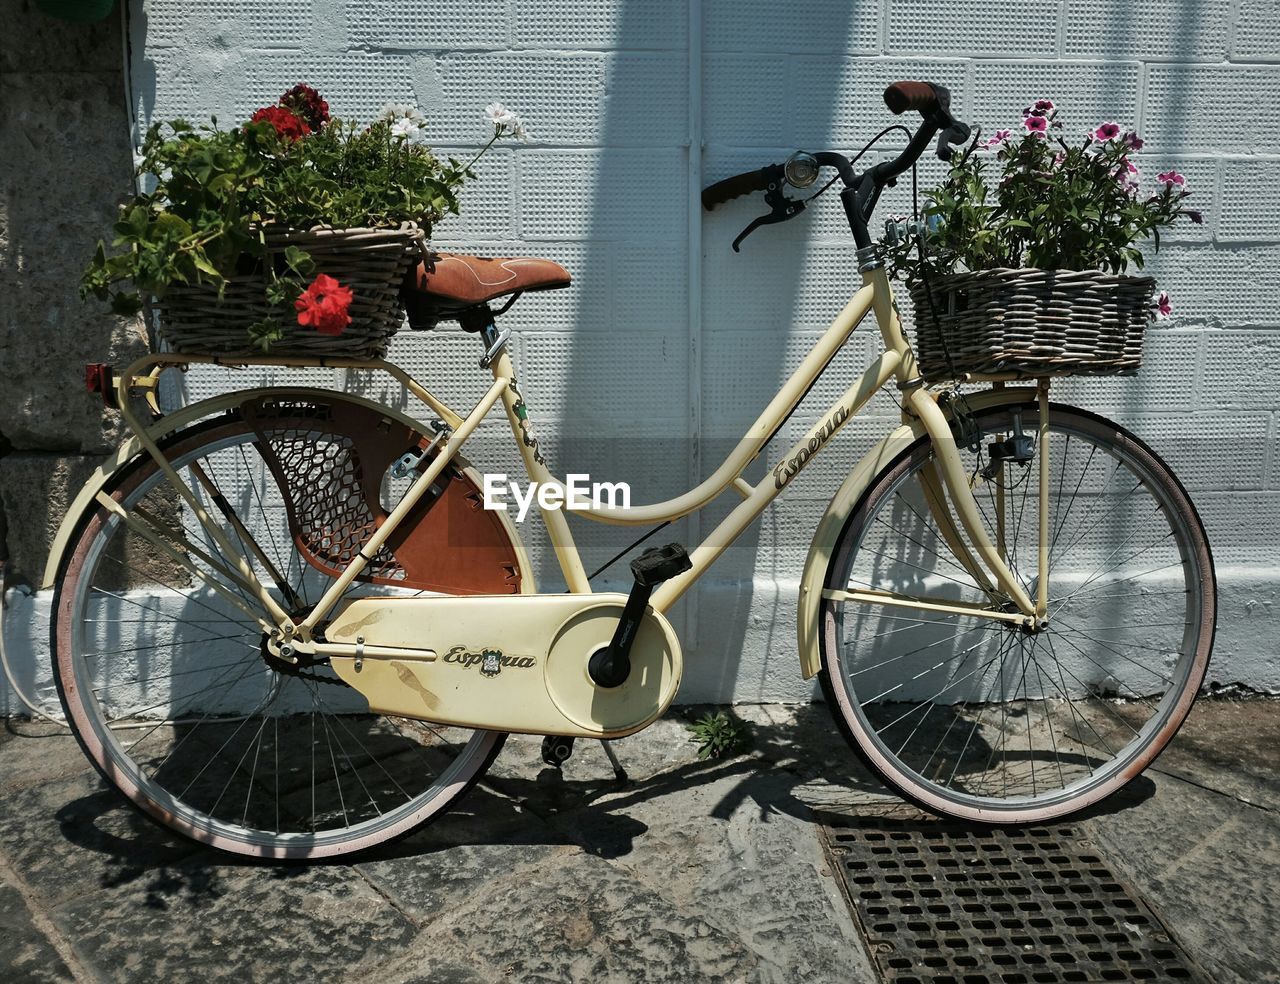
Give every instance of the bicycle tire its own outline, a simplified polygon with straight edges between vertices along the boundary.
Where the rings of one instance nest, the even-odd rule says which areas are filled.
[[[54,676],[65,713],[81,747],[100,774],[146,816],[167,829],[222,851],[269,860],[314,860],[358,853],[403,837],[447,812],[474,786],[503,747],[506,733],[449,728],[368,713],[349,703],[326,713],[320,688],[339,693],[321,666],[272,686],[279,692],[269,705],[253,709],[205,706],[190,720],[167,713],[178,701],[170,694],[153,707],[157,690],[163,695],[163,679],[144,673],[147,664],[169,667],[168,679],[220,671],[175,663],[179,649],[195,645],[202,651],[227,650],[231,638],[238,638],[237,656],[222,678],[224,695],[249,680],[283,679],[254,652],[243,651],[251,633],[217,631],[217,625],[233,626],[225,610],[210,598],[165,581],[152,569],[136,565],[141,591],[154,591],[177,605],[176,595],[185,594],[199,621],[170,618],[162,635],[155,626],[165,624],[164,604],[149,606],[108,585],[129,583],[130,536],[104,506],[93,503],[79,519],[59,572],[52,614]],[[110,683],[120,690],[151,688],[142,708],[104,698],[106,671],[87,665],[109,653],[85,647],[87,597],[93,591],[115,595],[111,603],[162,641],[126,654],[117,647],[108,654],[136,664],[111,670]],[[258,435],[234,409],[169,436],[162,444],[167,458],[187,477],[192,462],[201,461],[212,475],[224,474],[229,449],[248,455]],[[107,489],[116,502],[134,505],[157,493],[162,504],[167,486],[155,461],[144,454],[123,467]],[[200,733],[192,748],[210,748],[228,734],[190,782],[209,788],[235,763],[216,802],[199,806],[189,789],[171,789],[198,764],[168,766],[173,754]],[[258,760],[269,745],[262,736],[271,720],[276,756],[275,830],[247,820],[271,815],[254,797]],[[304,828],[310,812],[312,829],[282,829],[280,752],[294,756],[305,741],[311,748],[310,807],[295,767],[283,793],[293,827]],[[313,692],[309,739],[304,737],[306,709],[287,715],[277,697],[296,680]],[[252,777],[242,782],[248,753],[235,738],[255,715],[260,720]],[[317,776],[315,726],[322,717],[331,774]],[[297,580],[328,576],[296,558]],[[281,511],[257,498],[265,530]],[[263,480],[244,501],[272,494],[263,468]],[[432,770],[421,788],[406,785],[423,768]],[[317,824],[336,820],[334,793],[341,804],[342,827]],[[156,765],[161,750],[142,746],[168,740],[166,757]],[[294,746],[280,740],[280,724],[287,719],[285,734],[298,740]],[[279,557],[287,528],[271,539]],[[347,802],[346,794],[355,790],[370,803]],[[221,803],[238,804],[243,795],[245,808],[219,811]],[[190,543],[207,550],[209,542]]]
[[[819,610],[820,680],[829,707],[847,741],[872,772],[906,799],[937,814],[968,821],[1017,825],[1058,819],[1086,809],[1118,791],[1154,761],[1183,723],[1204,680],[1216,627],[1216,577],[1204,528],[1182,484],[1154,451],[1124,428],[1090,412],[1055,403],[1050,405],[1050,554],[1049,625],[1043,635],[965,615],[948,615],[824,598]],[[861,586],[900,589],[903,579],[932,587],[914,597],[942,601],[976,601],[997,607],[946,541],[919,488],[923,467],[934,458],[926,436],[903,451],[871,481],[844,525],[823,584],[835,592]],[[983,411],[975,422],[982,436],[977,452],[962,452],[976,477],[992,466],[987,441],[1014,433],[1015,417],[1034,436],[1039,410],[1034,402]],[[1005,486],[1006,537],[1018,505],[1035,509],[1039,475],[1033,461],[1022,467],[1005,462],[995,484]],[[1100,502],[1116,523],[1142,517],[1122,540],[1112,530],[1085,526]],[[1019,564],[1017,535],[1009,563],[1034,598],[1035,550]],[[993,526],[1000,492],[979,484],[975,496],[986,521]],[[880,584],[860,585],[874,555],[895,541],[898,557],[878,557]],[[1142,615],[1116,627],[1105,624],[1129,604],[1144,606]],[[914,524],[885,534],[873,529],[887,517]],[[1099,620],[1114,636],[1085,631],[1083,619]],[[1071,515],[1082,491],[1093,499],[1084,514]],[[1172,638],[1179,640],[1167,677],[1152,666],[1173,656]],[[1111,484],[1122,470],[1139,479],[1133,486]],[[1091,468],[1099,454],[1114,470],[1101,476]],[[873,630],[848,638],[849,620]],[[1153,500],[1161,523],[1138,507]],[[1084,560],[1104,557],[1092,574]],[[1167,680],[1167,689],[1157,695],[1157,677]],[[974,671],[960,675],[973,653]],[[1143,547],[1130,545],[1141,530]]]

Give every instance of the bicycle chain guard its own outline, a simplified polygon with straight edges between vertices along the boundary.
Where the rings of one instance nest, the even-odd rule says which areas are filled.
[[[609,645],[628,599],[619,593],[565,594],[507,596],[355,598],[343,605],[325,630],[329,642],[404,652],[406,656],[330,656],[329,664],[338,677],[368,700],[371,711],[469,728],[592,738],[619,738],[647,726],[668,707],[679,687],[684,662],[679,642],[667,618],[648,607],[637,624],[630,651],[630,672],[616,686],[598,686],[586,672],[592,656]]]
[[[301,556],[314,568],[336,578],[389,515],[380,496],[392,465],[408,452],[421,452],[419,467],[424,468],[434,458],[433,439],[369,407],[338,397],[330,401],[303,396],[263,396],[241,404],[239,409],[256,434],[260,452],[284,501],[290,534]],[[376,554],[360,577],[362,581],[453,594],[519,594],[522,576],[518,551],[498,514],[483,510],[480,488],[461,469],[448,467]]]

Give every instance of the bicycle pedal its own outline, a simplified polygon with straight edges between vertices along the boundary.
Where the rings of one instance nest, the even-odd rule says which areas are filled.
[[[630,650],[646,610],[653,587],[692,568],[692,564],[684,547],[676,542],[648,550],[630,563],[634,581],[616,629],[609,645],[594,652],[588,661],[588,676],[598,687],[609,688],[621,686],[628,678],[630,671]]]
[[[572,755],[575,741],[574,737],[560,736],[544,736],[541,745],[541,756],[544,763],[558,769]]]
[[[651,548],[632,561],[630,566],[637,584],[647,587],[652,587],[691,569],[692,563],[684,547],[677,543],[670,543],[660,547]]]

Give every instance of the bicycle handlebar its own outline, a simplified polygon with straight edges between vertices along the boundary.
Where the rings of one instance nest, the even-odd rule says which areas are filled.
[[[705,209],[712,210],[718,205],[738,197],[758,191],[764,191],[782,179],[782,165],[770,165],[759,169],[743,173],[722,180],[702,190],[702,202]]]
[[[905,112],[913,110],[925,115],[938,107],[938,92],[932,83],[921,81],[899,81],[893,83],[884,90],[883,97],[886,105],[894,115],[900,115]]]
[[[827,151],[813,155],[820,165],[837,167],[846,188],[841,194],[856,242],[861,246],[869,242],[866,226],[883,188],[916,163],[938,133],[937,157],[950,160],[952,146],[969,138],[971,128],[953,117],[950,111],[950,91],[945,87],[927,81],[908,81],[894,82],[883,91],[886,105],[896,116],[908,111],[919,111],[923,120],[906,147],[895,159],[878,164],[859,175],[854,174],[850,159]],[[771,213],[756,220],[734,241],[735,251],[744,237],[761,224],[784,221],[803,211],[806,201],[789,199],[781,192],[787,175],[783,165],[775,164],[726,178],[704,189],[701,203],[709,211],[731,199],[758,191],[765,191]]]

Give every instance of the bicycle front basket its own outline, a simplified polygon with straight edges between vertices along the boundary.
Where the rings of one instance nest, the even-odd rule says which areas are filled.
[[[1011,374],[1021,378],[1074,375],[1130,375],[1140,367],[1143,335],[1151,319],[1155,279],[1085,271],[1051,270],[1024,268],[967,272],[929,280],[929,292],[919,283],[911,289],[917,335],[916,354],[921,375],[930,380],[953,378],[964,373]]]

